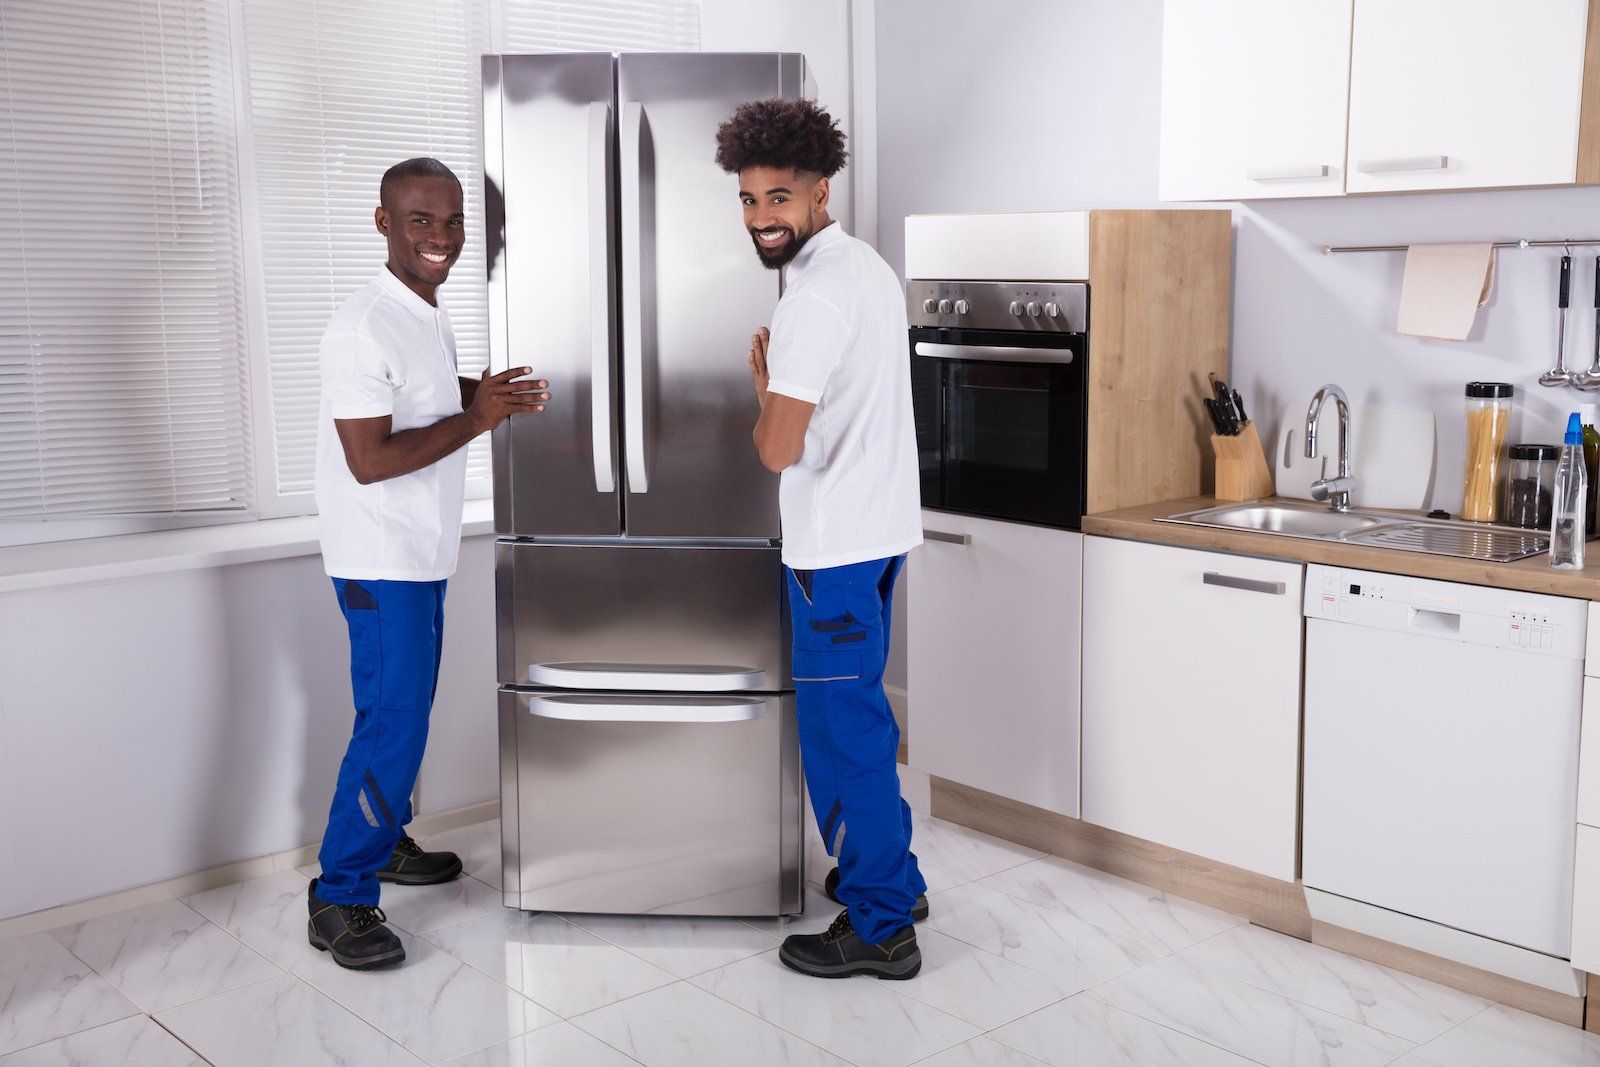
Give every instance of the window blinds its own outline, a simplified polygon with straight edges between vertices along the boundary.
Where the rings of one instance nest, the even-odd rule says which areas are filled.
[[[0,521],[244,508],[246,494],[242,319],[228,13],[224,0],[5,0],[0,5],[0,480]]]

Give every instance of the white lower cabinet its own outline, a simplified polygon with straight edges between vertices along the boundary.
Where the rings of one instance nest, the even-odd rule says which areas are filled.
[[[1600,828],[1581,824],[1577,828],[1577,840],[1574,877],[1571,965],[1576,969],[1600,974]]]
[[[926,543],[911,553],[907,568],[909,765],[939,777],[1076,818],[1079,811],[1079,656],[1082,535],[1070,531],[929,511],[923,513]]]
[[[1089,536],[1084,549],[1083,654],[1083,820],[1288,882],[1297,875],[1302,658],[1302,564]]]

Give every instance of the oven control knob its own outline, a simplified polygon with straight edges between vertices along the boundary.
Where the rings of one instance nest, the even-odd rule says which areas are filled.
[[[1018,301],[1011,301],[1009,307],[1009,313],[1013,316],[1021,316],[1024,311],[1022,303]]]
[[[1045,316],[1052,318],[1056,318],[1060,316],[1060,308],[1058,304],[1054,302],[1049,302],[1045,304]]]
[[[938,310],[938,304],[936,300],[929,298],[923,301],[922,308],[925,313],[932,314]]]
[[[953,309],[953,303],[948,299],[941,299],[938,303],[938,311],[942,314],[950,314]]]
[[[963,299],[959,299],[955,301],[954,307],[956,315],[965,315],[969,313],[970,307],[969,302]]]
[[[1038,303],[1030,300],[1026,305],[1027,314],[1031,317],[1039,317],[1041,313],[1041,309]]]

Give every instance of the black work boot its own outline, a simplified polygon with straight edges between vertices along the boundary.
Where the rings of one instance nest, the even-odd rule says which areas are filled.
[[[462,862],[454,852],[425,852],[410,836],[402,835],[396,845],[386,866],[375,873],[378,880],[408,885],[429,885],[450,881],[462,872]]]
[[[840,880],[840,868],[834,867],[826,877],[824,888],[825,895],[834,902],[841,904],[845,903],[837,896],[837,890]],[[926,894],[921,894],[916,897],[911,913],[913,921],[919,923],[925,921],[929,917],[930,911],[928,900]]]
[[[780,947],[780,958],[785,965],[807,975],[829,978],[840,978],[869,973],[882,979],[901,980],[913,978],[919,971],[922,962],[913,925],[904,927],[877,944],[869,944],[854,931],[846,908],[827,930],[818,935],[790,935]]]
[[[370,969],[398,964],[405,959],[405,950],[399,938],[386,925],[386,915],[375,905],[341,905],[320,900],[317,896],[317,879],[312,879],[308,892],[309,921],[308,936],[310,944],[320,950],[329,951],[339,965],[352,969]]]

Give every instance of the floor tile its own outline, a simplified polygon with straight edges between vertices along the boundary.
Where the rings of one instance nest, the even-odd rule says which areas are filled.
[[[985,1037],[980,1037],[917,1062],[916,1067],[1042,1067],[1041,1061]]]
[[[677,977],[551,914],[502,909],[497,913],[429,932],[424,937],[452,955],[564,1017],[574,1016],[675,981]]]
[[[502,887],[502,849],[500,820],[494,819],[426,836],[418,842],[428,851],[451,851],[460,855],[465,873],[497,889]]]
[[[811,934],[820,932],[829,926],[842,908],[826,896],[819,885],[808,883],[804,890],[804,914],[790,918],[747,918],[739,921],[778,940],[793,934]]]
[[[1055,910],[1064,911],[1103,928],[1157,943],[1173,952],[1245,922],[1240,918],[1135,882],[1054,857],[1047,857],[983,879],[983,885]]]
[[[1195,965],[1422,1044],[1438,1036],[1487,1007],[1489,1001],[1323,947],[1259,927],[1244,924],[1182,951],[1179,958]]]
[[[0,1067],[106,1067],[109,1063],[121,1067],[205,1067],[205,1061],[145,1015],[141,1014],[0,1057]]]
[[[418,934],[502,910],[505,906],[502,891],[463,873],[447,882],[432,885],[412,886],[382,883],[380,904],[391,924],[410,933]],[[300,868],[300,873],[308,877],[318,876],[319,868],[311,865]]]
[[[1165,956],[1163,947],[1094,926],[1072,915],[1023,901],[977,883],[944,892],[932,899],[928,928],[1056,979],[1065,997]]]
[[[178,900],[168,900],[51,931],[58,942],[96,971],[145,1012],[153,1012],[280,975],[281,970]]]
[[[286,975],[158,1013],[156,1020],[216,1067],[292,1067],[320,1063],[345,1064],[378,1067],[419,1067],[422,1061],[296,977]]]
[[[445,1067],[638,1067],[638,1061],[624,1055],[569,1023],[562,1023],[543,1028],[501,1044],[447,1061]]]
[[[1395,1067],[1600,1067],[1600,1036],[1537,1016],[1499,1005],[1493,1005],[1450,1031],[1395,1061]]]
[[[783,966],[774,951],[692,978],[693,984],[860,1067],[900,1067],[980,1035],[981,1029],[893,990],[896,984],[869,977],[827,981],[802,975]]]
[[[1292,1067],[1312,1063],[1338,1067],[1386,1064],[1415,1046],[1406,1040],[1168,957],[1094,988],[1094,998],[1272,1067]]]
[[[285,970],[291,970],[320,954],[308,944],[308,878],[298,871],[285,871],[200,893],[184,899],[186,904]]]
[[[40,933],[0,941],[0,1055],[141,1013],[138,1008],[48,934]]]
[[[1053,1067],[1248,1067],[1252,1061],[1081,994],[1073,998],[1045,1008],[992,1032],[989,1037]]]
[[[929,929],[920,929],[917,944],[923,956],[923,966],[915,979],[895,984],[894,990],[987,1031],[1077,992],[1069,984]]]
[[[781,1064],[787,1067],[848,1067],[842,1060],[694,986],[680,982],[576,1018],[573,1024],[648,1067],[750,1067]]]
[[[959,825],[914,812],[912,849],[921,860],[964,881],[976,880],[1039,858],[1043,853]]]
[[[418,937],[399,930],[407,955],[402,965],[370,972],[353,971],[339,966],[325,954],[297,969],[299,976],[340,1005],[425,1060],[434,1063],[493,1045],[558,1021],[560,1017]]]
[[[679,977],[689,977],[775,948],[778,942],[775,937],[735,919],[656,916],[640,917],[571,914],[564,917],[589,932]]]

